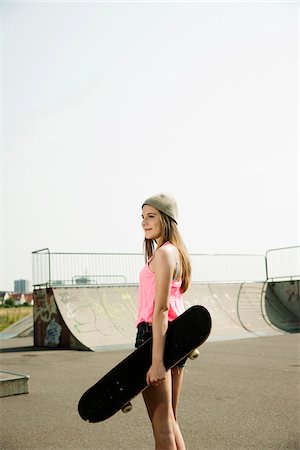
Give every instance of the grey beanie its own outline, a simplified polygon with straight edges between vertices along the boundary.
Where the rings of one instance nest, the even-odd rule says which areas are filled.
[[[148,198],[144,201],[142,206],[147,205],[151,206],[164,213],[172,219],[177,223],[178,217],[178,211],[177,204],[175,200],[171,195],[163,193],[161,193]]]

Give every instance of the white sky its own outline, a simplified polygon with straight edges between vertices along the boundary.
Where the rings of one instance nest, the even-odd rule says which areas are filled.
[[[141,252],[143,237],[140,225],[141,204],[146,197],[161,191],[171,192],[177,199],[180,212],[180,229],[190,253],[264,253],[268,249],[299,244],[299,27],[299,2],[225,2],[64,2],[2,2],[1,7],[2,110],[1,201],[1,270],[0,289],[13,289],[13,280],[20,278],[31,279],[31,251],[46,247],[54,251]]]

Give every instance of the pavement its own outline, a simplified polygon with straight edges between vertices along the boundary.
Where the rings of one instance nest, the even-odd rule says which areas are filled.
[[[187,363],[179,413],[179,420],[188,450],[280,450],[300,450],[299,432],[300,428],[300,345],[299,334],[282,334],[282,335],[220,341],[208,341],[201,347],[199,359]],[[133,410],[128,414],[119,413],[103,423],[91,424],[84,422],[77,413],[77,403],[82,393],[118,362],[127,355],[129,351],[100,352],[38,349],[34,348],[32,337],[1,340],[1,369],[30,376],[29,394],[0,398],[1,428],[1,449],[44,450],[56,449],[77,450],[150,450],[154,448],[151,428],[141,396],[133,400]]]

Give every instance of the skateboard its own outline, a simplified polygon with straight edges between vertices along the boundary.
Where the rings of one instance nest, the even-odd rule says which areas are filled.
[[[146,380],[146,375],[151,365],[152,353],[152,337],[135,350],[82,395],[78,404],[78,410],[79,414],[83,420],[93,423],[103,421],[112,416],[120,410],[127,412],[132,409],[131,400],[148,387]],[[166,336],[164,356],[164,364],[166,369],[169,370],[185,357],[189,355],[192,360],[199,355],[197,348],[208,338],[211,328],[211,318],[209,313],[205,307],[199,305],[195,305],[186,310],[183,314],[169,324]]]

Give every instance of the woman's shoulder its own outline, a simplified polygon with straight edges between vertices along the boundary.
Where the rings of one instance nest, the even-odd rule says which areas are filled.
[[[176,251],[176,246],[169,242],[166,242],[156,250],[156,254],[155,258],[158,260],[164,261],[172,263],[174,259],[174,248]]]

